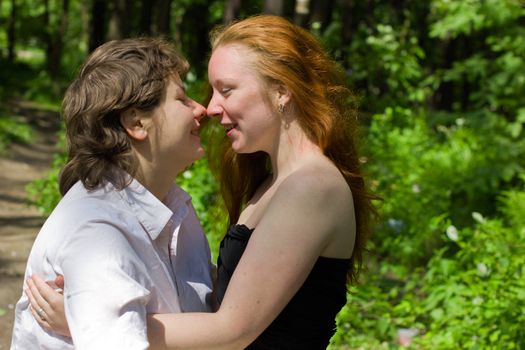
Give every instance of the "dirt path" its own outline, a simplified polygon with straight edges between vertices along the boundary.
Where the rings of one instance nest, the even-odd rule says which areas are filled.
[[[32,124],[34,131],[34,138],[30,145],[12,144],[6,154],[0,154],[0,349],[9,349],[13,323],[14,307],[21,294],[23,277],[27,258],[34,239],[44,220],[42,216],[35,208],[31,208],[26,205],[26,199],[25,186],[30,182],[45,175],[51,164],[59,121],[58,114],[37,109],[28,102],[17,102],[12,107],[13,112],[24,117],[27,123]]]

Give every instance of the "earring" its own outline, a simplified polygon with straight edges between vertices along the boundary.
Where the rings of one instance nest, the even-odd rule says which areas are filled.
[[[284,104],[280,103],[282,104],[279,104],[278,109],[280,113],[283,113],[284,112],[284,108],[285,108]]]

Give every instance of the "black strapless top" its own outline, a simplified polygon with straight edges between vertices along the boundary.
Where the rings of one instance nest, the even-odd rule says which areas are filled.
[[[350,260],[333,258],[319,257],[303,285],[279,315],[270,325],[247,349],[284,349],[288,350],[299,349],[326,349],[336,329],[335,317],[339,311],[346,303],[346,276]],[[244,251],[253,230],[243,225],[232,225],[220,245],[218,264],[217,286],[216,290],[219,303],[221,303],[231,277]]]

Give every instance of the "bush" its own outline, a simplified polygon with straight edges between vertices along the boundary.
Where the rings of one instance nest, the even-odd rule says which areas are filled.
[[[474,227],[458,231],[457,235],[448,235],[449,243],[437,254],[430,261],[422,283],[422,292],[426,295],[421,304],[421,312],[419,316],[427,325],[426,332],[418,343],[425,347],[436,349],[502,349],[525,349],[525,332],[522,326],[525,322],[525,275],[525,220],[523,216],[525,205],[525,186],[518,190],[504,191],[500,198],[501,208],[501,218],[486,219],[480,213],[472,213],[476,223]],[[452,225],[447,232],[455,232]]]
[[[525,277],[525,217],[525,175],[522,175],[523,182],[520,188],[503,192],[499,197],[499,217],[487,218],[476,212],[471,213],[476,225],[459,230],[449,222],[446,230],[441,233],[442,247],[434,253],[424,268],[416,270],[402,280],[395,277],[389,270],[395,270],[378,259],[372,260],[376,263],[365,276],[364,284],[356,287],[348,296],[348,303],[338,316],[338,332],[332,340],[332,348],[344,347],[364,349],[386,349],[399,348],[399,335],[402,330],[412,330],[413,336],[411,349],[525,349],[525,332],[522,326],[525,322]]]
[[[435,249],[441,246],[440,234],[445,228],[447,218],[453,220],[460,228],[474,224],[470,214],[475,211],[488,215],[496,214],[496,198],[500,189],[510,186],[519,173],[523,172],[523,161],[525,154],[525,139],[516,137],[512,130],[520,122],[510,123],[504,118],[492,113],[485,113],[477,118],[484,120],[478,124],[474,115],[463,117],[454,113],[447,116],[454,121],[448,124],[440,122],[433,125],[425,117],[425,113],[399,108],[387,108],[384,113],[373,116],[366,144],[368,148],[371,160],[368,168],[375,183],[375,189],[385,198],[381,210],[384,222],[376,229],[374,242],[377,253],[388,258],[390,262],[406,266],[419,266],[427,261]]]

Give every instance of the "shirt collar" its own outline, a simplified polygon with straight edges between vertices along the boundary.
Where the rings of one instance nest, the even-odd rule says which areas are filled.
[[[154,241],[157,238],[167,224],[171,221],[175,227],[179,226],[189,212],[188,203],[192,198],[175,183],[166,196],[165,204],[156,197],[150,192],[138,181],[133,179],[130,184],[122,190],[117,192],[121,197],[129,206],[139,221]]]

